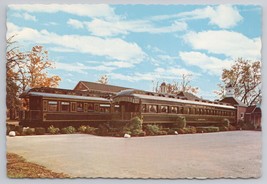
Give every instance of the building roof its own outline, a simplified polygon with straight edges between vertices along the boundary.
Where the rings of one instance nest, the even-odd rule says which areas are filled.
[[[239,100],[233,97],[227,97],[221,100],[220,101],[220,102],[229,103],[236,106],[247,107],[247,105]]]
[[[257,105],[252,105],[254,106],[250,106],[246,109],[246,113],[253,113],[257,107],[255,106]]]
[[[79,82],[75,87],[74,89],[75,91],[77,87],[80,83],[81,84],[88,90],[107,92],[116,93],[126,89],[130,89],[128,88],[117,86],[107,84],[103,84],[94,82],[80,81]]]
[[[188,92],[180,92],[180,94],[179,92],[177,96],[180,96],[184,97],[189,100],[195,100],[193,101],[197,100],[201,100],[202,99],[193,94]]]
[[[82,100],[97,101],[110,102],[110,100],[103,98],[97,97],[83,96],[73,95],[57,94],[50,93],[34,92],[30,92],[29,91],[28,96],[39,96],[46,97],[50,98],[48,97],[56,98],[71,99]]]
[[[140,99],[155,100],[169,102],[176,102],[188,104],[192,104],[201,105],[217,107],[232,109],[235,109],[235,107],[231,105],[225,104],[217,104],[219,103],[208,101],[210,102],[204,101],[199,101],[184,99],[175,98],[171,98],[167,96],[164,97],[160,96],[149,95],[141,94],[137,94],[136,95],[135,90],[127,90],[119,92],[115,98],[126,97],[130,97]]]

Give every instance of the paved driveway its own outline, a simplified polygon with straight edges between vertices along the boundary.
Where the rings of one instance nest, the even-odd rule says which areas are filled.
[[[251,131],[235,131],[233,132],[226,132],[203,134],[179,135],[174,135],[150,137],[125,138],[103,137],[79,134],[73,135],[24,136],[12,138],[7,136],[7,148],[8,152],[16,153],[24,157],[29,161],[43,165],[52,170],[58,172],[63,172],[74,177],[106,177],[129,178],[175,178],[198,177],[218,178],[221,177],[259,177],[261,164],[261,132]]]

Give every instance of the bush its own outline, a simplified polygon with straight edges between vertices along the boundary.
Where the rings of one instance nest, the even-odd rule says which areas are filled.
[[[15,130],[18,134],[18,135],[22,135],[23,131],[23,126],[19,126],[21,125],[17,126],[16,125]],[[17,134],[16,133],[16,135],[17,135]]]
[[[76,132],[76,129],[72,126],[67,126],[69,127],[62,128],[61,131],[62,134],[72,134]]]
[[[40,127],[36,127],[35,130],[36,135],[44,135],[45,133],[45,128]]]
[[[153,135],[151,136],[156,135],[160,135],[160,127],[157,125],[146,125],[145,129],[146,133],[146,135]]]
[[[194,127],[187,127],[182,129],[184,130],[186,134],[193,134],[197,132],[196,128]]]
[[[219,126],[218,129],[219,127],[219,131],[228,131],[230,129],[228,127],[224,126]],[[229,124],[229,126],[230,126],[230,125]]]
[[[222,126],[227,127],[231,126],[230,125],[230,123],[229,119],[225,118],[222,120]]]
[[[86,131],[87,127],[83,125],[79,127],[78,130],[80,133],[86,133]]]
[[[99,125],[97,130],[97,134],[103,136],[108,136],[109,135],[108,132],[109,134],[109,129],[110,129],[109,125],[107,123],[105,124],[101,124]]]
[[[244,122],[241,128],[244,130],[255,130],[255,128],[253,124],[249,122]]]
[[[35,129],[33,128],[27,128],[23,130],[23,134],[28,135],[33,135],[35,133]]]
[[[209,126],[211,127],[196,127],[196,129],[197,133],[201,133],[214,132],[219,132],[219,128],[217,127],[213,127]]]
[[[229,131],[233,131],[236,130],[236,127],[230,124],[228,128]]]
[[[49,127],[48,126],[47,132],[51,134],[58,134],[60,131],[60,129],[55,127],[53,125]]]
[[[185,128],[186,126],[186,118],[183,116],[178,116],[175,123],[173,124],[173,128]]]
[[[90,134],[96,135],[94,134],[96,134],[98,129],[93,127],[87,126],[86,127],[85,133]]]
[[[6,135],[9,135],[9,133],[11,130],[10,126],[8,125],[6,125]]]
[[[141,136],[145,135],[144,131],[142,129],[142,125],[143,121],[142,119],[138,117],[134,117],[134,119],[133,117],[129,123],[128,123],[123,127],[123,131],[122,131],[124,135],[126,133],[131,135],[132,136],[137,136],[141,135]]]

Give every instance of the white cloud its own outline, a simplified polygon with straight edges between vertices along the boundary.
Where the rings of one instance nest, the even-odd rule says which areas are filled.
[[[181,67],[177,65],[177,66],[168,67],[166,68],[158,67],[156,68],[151,72],[144,73],[136,72],[132,74],[127,74],[127,75],[119,73],[110,73],[109,75],[112,79],[121,80],[132,82],[141,81],[146,81],[165,80],[175,80],[179,79],[182,74],[188,75],[186,74],[191,74],[194,76],[199,76],[199,74],[193,72]]]
[[[235,59],[241,57],[247,59],[253,59],[251,60],[260,59],[261,57],[261,42],[260,38],[249,38],[242,34],[237,32],[222,30],[218,31],[205,31],[197,33],[195,32],[191,32],[187,34],[184,36],[184,40],[191,45],[193,49],[201,50],[205,50],[209,52],[209,53],[222,54],[233,59]]]
[[[13,14],[13,16],[19,18],[23,18],[25,20],[33,21],[37,21],[37,20],[35,16],[31,15],[28,13],[17,13]]]
[[[202,19],[209,19],[209,23],[215,25],[216,25],[221,28],[230,28],[234,26],[239,22],[243,20],[243,18],[239,13],[239,12],[236,8],[231,5],[218,5],[218,6],[211,7],[213,6],[208,6],[204,8],[195,9],[195,10],[187,12],[182,12],[177,14],[165,15],[155,16],[150,19],[153,20],[161,20],[174,19],[183,20]]]
[[[79,21],[74,19],[69,19],[67,23],[68,24],[73,27],[77,29],[80,29],[84,27],[82,22]]]
[[[116,69],[114,68],[116,67],[102,66],[104,65],[92,66],[88,66],[78,62],[74,63],[69,63],[55,62],[55,69],[58,70],[62,70],[70,72],[76,72],[82,74],[87,74],[89,70],[110,72]]]
[[[195,66],[200,68],[205,72],[210,73],[208,74],[220,76],[222,72],[222,69],[227,68],[229,68],[233,63],[233,61],[227,60],[222,60],[215,57],[212,57],[200,52],[179,52],[179,55],[182,60],[188,65]]]
[[[187,29],[187,24],[184,22],[180,22],[176,21],[174,22],[169,26],[161,27],[157,27],[152,24],[152,22],[145,20],[125,21],[126,20],[107,21],[99,19],[94,19],[93,21],[89,22],[84,22],[84,24],[88,27],[88,31],[90,31],[93,35],[102,36],[113,36],[121,34],[125,35],[131,32],[144,33],[158,34],[163,33],[168,33],[182,31]]]
[[[113,59],[121,61],[125,61],[135,63],[139,63],[145,58],[146,54],[142,50],[136,43],[132,42],[127,42],[121,39],[117,38],[102,39],[102,38],[91,36],[69,35],[60,35],[53,33],[51,33],[46,30],[42,30],[40,31],[33,29],[25,27],[19,27],[11,23],[7,23],[8,31],[8,36],[17,34],[16,39],[18,41],[33,42],[37,44],[52,44],[59,48],[64,48],[61,50],[70,51],[81,53],[85,53],[97,56],[104,56],[108,59]]]
[[[63,12],[71,14],[80,16],[95,17],[102,17],[108,19],[116,18],[113,8],[106,4],[68,4],[70,5],[64,4],[13,4],[8,6],[10,9],[15,10],[20,10],[33,13],[41,12],[48,13],[52,13]]]

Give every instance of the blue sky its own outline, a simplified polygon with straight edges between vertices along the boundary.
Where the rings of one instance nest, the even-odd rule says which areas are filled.
[[[30,50],[32,46],[41,45],[49,52],[49,57],[55,64],[55,68],[48,71],[51,75],[55,74],[63,78],[58,87],[72,89],[80,80],[95,82],[103,75],[107,75],[109,79],[109,84],[147,90],[152,90],[153,86],[152,81],[167,82],[179,81],[182,74],[191,75],[191,85],[199,87],[200,91],[197,95],[208,99],[215,99],[217,95],[212,92],[217,88],[223,68],[229,68],[238,57],[251,60],[261,60],[261,10],[259,6],[243,5],[109,5],[105,4],[91,5],[80,4],[66,5],[50,4],[52,5],[10,5],[8,9],[7,22],[7,37],[17,34],[15,38],[22,50]]]

